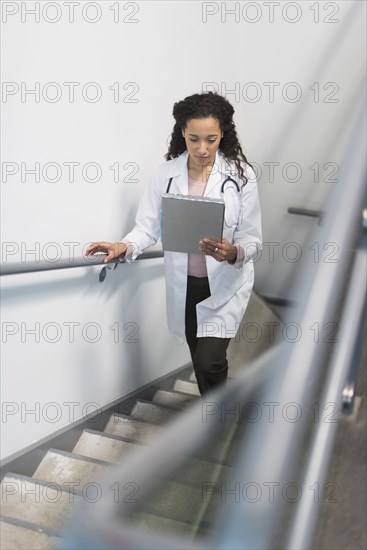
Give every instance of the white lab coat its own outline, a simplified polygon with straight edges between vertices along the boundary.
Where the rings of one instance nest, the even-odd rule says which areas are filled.
[[[223,198],[225,202],[225,219],[223,237],[238,247],[244,247],[245,256],[243,260],[232,265],[225,261],[219,262],[210,256],[206,256],[207,269],[211,296],[197,305],[197,337],[208,336],[226,338],[234,337],[247,307],[254,281],[254,273],[253,260],[261,249],[261,215],[255,174],[250,167],[246,167],[248,182],[239,194],[233,182],[227,183],[222,196],[221,191],[222,182],[229,175],[241,186],[243,182],[236,177],[235,164],[227,161],[221,151],[217,150],[214,164],[203,196]],[[137,213],[135,226],[121,241],[130,243],[124,260],[131,263],[149,246],[155,243],[160,236],[160,219],[162,195],[166,192],[169,178],[173,178],[169,193],[188,194],[188,151],[184,151],[180,156],[160,164],[151,177],[149,184],[142,197]],[[187,279],[187,254],[166,251],[164,255],[166,290],[167,321],[170,332],[177,337],[182,344],[185,340],[185,310]]]

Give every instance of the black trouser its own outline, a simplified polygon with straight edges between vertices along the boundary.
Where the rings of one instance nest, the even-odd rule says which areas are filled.
[[[203,300],[210,296],[210,290],[208,278],[199,278],[188,275],[187,284],[186,306],[185,319],[185,327],[186,339],[189,347],[195,373],[200,393],[202,395],[214,387],[226,381],[228,372],[228,364],[226,356],[226,351],[231,338],[201,337],[197,338],[197,326],[196,305]]]

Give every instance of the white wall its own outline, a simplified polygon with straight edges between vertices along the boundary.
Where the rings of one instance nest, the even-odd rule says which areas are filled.
[[[341,182],[326,183],[325,178],[343,162],[343,150],[357,97],[364,84],[365,3],[356,1],[340,2],[86,2],[79,0],[72,9],[66,2],[2,2],[2,205],[2,261],[51,260],[56,256],[80,255],[88,241],[120,239],[131,228],[139,198],[152,170],[163,160],[173,123],[171,115],[174,102],[206,89],[216,89],[233,102],[239,136],[248,159],[259,167],[259,188],[263,214],[264,251],[257,265],[257,290],[273,296],[287,297],[288,281],[296,264],[288,259],[296,251],[289,243],[297,243],[305,254],[309,253],[307,237],[315,221],[291,216],[285,212],[289,206],[321,208],[327,191]],[[97,267],[7,277],[3,282],[2,397],[7,414],[3,419],[2,458],[7,458],[81,417],[87,403],[107,404],[142,384],[188,361],[188,351],[168,335],[165,320],[165,301],[162,259],[120,267],[99,284]],[[138,330],[137,342],[114,342],[113,323],[119,323],[122,340],[135,325]],[[39,162],[40,181],[21,168],[32,169]],[[25,331],[35,326],[40,332],[39,342]],[[76,323],[74,341],[69,342],[69,323]],[[77,83],[74,101],[69,98],[70,82]],[[269,176],[269,162],[277,163],[273,181]],[[21,92],[40,86],[39,97]],[[313,180],[315,162],[320,166],[319,182]],[[121,169],[119,181],[114,181],[113,164]],[[73,181],[67,163],[77,162]],[[93,344],[93,327],[99,330],[100,340]],[[270,255],[270,242],[276,243],[274,263]],[[295,166],[303,173],[298,181],[290,181],[296,174]],[[24,413],[36,407],[34,416]],[[96,89],[102,96],[94,102]]]

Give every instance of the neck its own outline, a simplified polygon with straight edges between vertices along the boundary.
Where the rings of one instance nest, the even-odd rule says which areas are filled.
[[[187,167],[188,165],[188,173],[190,177],[194,177],[192,176],[198,177],[203,181],[207,181],[210,175],[214,162],[212,162],[204,166],[200,166],[194,165],[191,161],[189,156]]]

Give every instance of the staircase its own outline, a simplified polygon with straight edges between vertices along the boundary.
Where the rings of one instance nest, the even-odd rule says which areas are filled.
[[[2,550],[62,548],[62,532],[74,504],[84,500],[91,502],[98,498],[99,481],[111,464],[122,463],[125,457],[139,446],[147,444],[162,429],[164,424],[199,397],[197,386],[191,374],[190,378],[173,380],[171,391],[160,389],[155,391],[151,401],[137,399],[133,405],[129,401],[130,414],[112,412],[104,431],[85,429],[71,452],[50,448],[31,477],[18,474],[7,473],[2,480],[1,545]],[[175,479],[166,479],[154,496],[154,502],[146,501],[143,511],[139,511],[132,519],[142,525],[163,529],[168,532],[199,536],[207,534],[215,517],[215,504],[209,498],[198,524],[198,511],[203,508],[202,481],[216,481],[229,475],[235,452],[235,444],[222,439],[200,451],[200,456],[190,457],[175,475]],[[132,483],[126,490],[125,497],[133,498],[136,489]]]
[[[63,538],[63,530],[76,504],[87,501],[92,503],[100,498],[98,481],[112,465],[122,463],[125,458],[158,435],[167,423],[200,398],[194,375],[191,366],[181,369],[178,375],[165,378],[158,387],[152,386],[144,391],[143,396],[123,402],[110,411],[102,429],[84,429],[71,451],[54,448],[48,450],[31,476],[8,472],[3,477],[1,485],[2,498],[1,515],[1,548],[5,550],[69,548]],[[211,486],[224,481],[230,476],[236,454],[236,438],[232,427],[229,434],[224,431],[208,444],[204,444],[194,456],[187,457],[174,473],[163,478],[150,498],[144,499],[144,505],[131,514],[131,523],[186,537],[204,537],[217,529],[215,522],[217,510],[221,503],[221,495],[210,490]],[[264,337],[253,342],[246,340],[244,331],[238,341],[232,340],[229,350],[230,376],[235,377],[237,368],[274,343]],[[279,319],[254,293],[242,324],[248,323],[248,318],[255,318],[259,327],[264,320],[276,322],[280,326]],[[119,497],[133,499],[138,489],[132,482]],[[208,483],[208,494],[203,494],[203,482]]]

